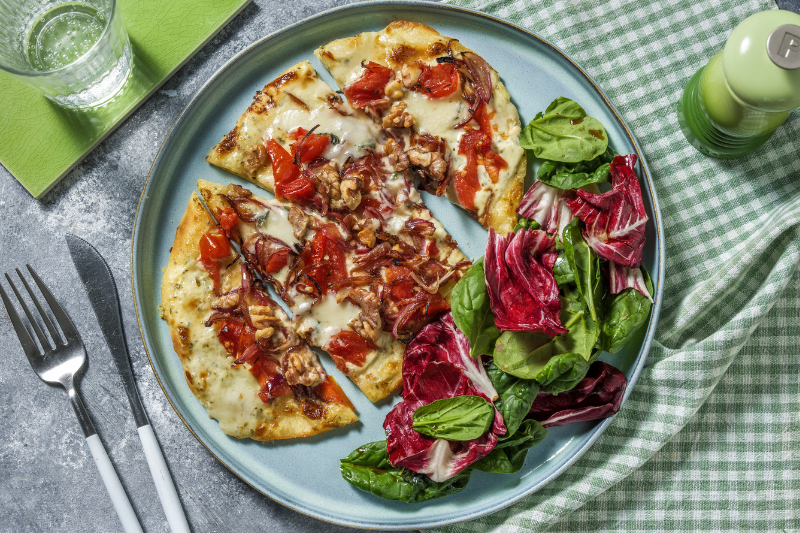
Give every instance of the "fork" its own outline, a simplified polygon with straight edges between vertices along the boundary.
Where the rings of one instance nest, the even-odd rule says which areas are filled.
[[[66,313],[30,265],[26,266],[65,336],[63,341],[20,271],[16,271],[53,340],[53,347],[34,317],[8,274],[5,275],[42,347],[41,352],[0,284],[0,294],[10,319],[30,364],[40,379],[49,384],[62,386],[67,392],[71,404],[103,481],[126,533],[142,533],[142,529],[104,447],[96,433],[94,426],[76,388],[76,376],[83,370],[86,360],[86,350],[77,330]]]

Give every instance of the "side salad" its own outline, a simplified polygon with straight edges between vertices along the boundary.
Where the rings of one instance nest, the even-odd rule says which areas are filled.
[[[474,469],[508,475],[522,469],[528,450],[546,438],[548,427],[609,417],[618,411],[628,381],[618,369],[597,359],[601,352],[618,353],[650,317],[654,287],[642,264],[647,218],[635,169],[636,155],[617,156],[601,123],[568,98],[559,97],[533,119],[521,133],[520,144],[541,161],[533,186],[527,191],[518,208],[519,221],[511,234],[500,236],[490,229],[486,255],[476,261],[453,289],[451,309],[423,328],[409,344],[403,359],[403,399],[385,418],[386,440],[363,445],[341,460],[341,474],[352,485],[386,499],[418,503],[463,491]]]

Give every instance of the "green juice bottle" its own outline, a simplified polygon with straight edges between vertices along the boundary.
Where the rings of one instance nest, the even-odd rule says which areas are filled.
[[[703,153],[716,158],[731,159],[747,155],[764,144],[795,108],[800,107],[800,15],[788,11],[775,10],[758,13],[747,18],[733,30],[724,48],[690,79],[678,104],[678,116],[682,131],[693,146]]]

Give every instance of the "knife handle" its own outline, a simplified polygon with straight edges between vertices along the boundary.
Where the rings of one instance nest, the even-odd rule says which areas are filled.
[[[125,533],[142,533],[142,528],[132,508],[129,500],[120,482],[116,472],[112,464],[109,459],[105,449],[97,434],[86,437],[86,441],[95,462],[98,468],[109,495],[123,527]]]
[[[158,442],[156,438],[151,425],[147,424],[137,428],[143,447],[149,468],[151,472],[157,491],[160,500],[172,533],[191,533],[181,504]]]

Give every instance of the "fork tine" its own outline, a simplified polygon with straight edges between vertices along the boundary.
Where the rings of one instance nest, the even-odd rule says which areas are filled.
[[[67,340],[75,340],[80,342],[80,335],[69,317],[43,282],[30,265],[25,264],[27,268],[48,304],[56,320],[60,326]]]
[[[52,350],[49,341],[28,308],[27,305],[8,274],[6,272],[5,276],[20,304],[40,342],[42,349],[46,352]]]
[[[29,285],[18,269],[16,271],[20,278],[31,299],[36,307],[53,340],[54,347],[61,344],[61,338],[58,332],[43,309],[38,300],[32,291]]]
[[[7,312],[25,353],[29,357],[39,357],[39,350],[12,304],[5,290],[0,286],[0,293]]]

